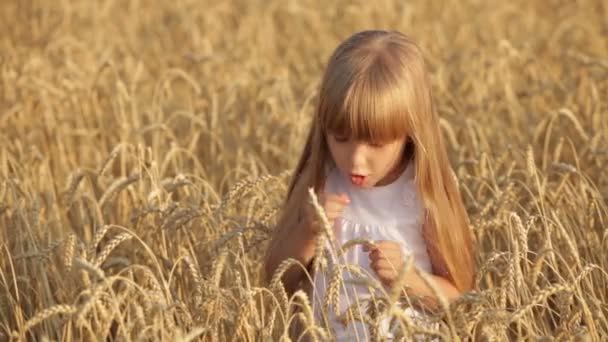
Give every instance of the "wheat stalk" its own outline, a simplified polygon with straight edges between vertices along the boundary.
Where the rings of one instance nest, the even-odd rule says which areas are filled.
[[[104,271],[97,266],[88,262],[88,261],[78,257],[75,257],[73,260],[76,265],[80,268],[94,275],[99,279],[104,279],[105,275]]]
[[[66,305],[60,304],[62,305],[56,305],[52,307],[43,310],[37,313],[36,315],[26,322],[21,332],[21,337],[28,331],[35,326],[46,320],[51,317],[61,314],[70,316],[74,314],[77,310],[74,306]]]
[[[67,239],[65,244],[65,248],[63,256],[63,262],[65,267],[68,272],[71,270],[73,262],[74,255],[76,244],[76,235],[74,234],[70,234]]]
[[[120,234],[111,240],[105,247],[95,260],[94,264],[96,267],[100,267],[114,249],[120,244],[125,241],[132,239],[134,237],[129,233],[124,232]]]

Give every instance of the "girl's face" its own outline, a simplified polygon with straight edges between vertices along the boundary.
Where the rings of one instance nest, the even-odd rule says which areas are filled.
[[[343,137],[328,133],[327,140],[331,155],[336,165],[346,178],[350,180],[353,185],[364,188],[386,185],[396,180],[405,168],[404,161],[404,149],[406,145],[406,136],[392,141],[380,144],[358,141],[348,137]]]

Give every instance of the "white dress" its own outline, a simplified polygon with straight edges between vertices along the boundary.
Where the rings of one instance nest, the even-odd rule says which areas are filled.
[[[356,188],[335,167],[327,169],[328,173],[325,185],[325,193],[346,193],[350,199],[350,203],[345,207],[341,218],[334,221],[335,246],[342,246],[345,242],[355,239],[388,240],[399,242],[405,255],[410,254],[414,256],[415,265],[420,269],[430,273],[432,269],[425,242],[422,235],[422,225],[424,214],[424,209],[418,197],[414,180],[415,167],[412,160],[398,179],[388,185],[369,188]],[[364,322],[352,321],[345,327],[337,318],[332,308],[325,317],[333,329],[337,341],[370,341],[370,331]],[[344,313],[356,298],[363,299],[372,296],[367,286],[348,282],[355,278],[362,278],[344,270],[342,276],[345,281],[339,292],[339,313]],[[313,308],[317,322],[323,322],[324,303],[328,286],[331,280],[332,271],[331,264],[327,270],[314,276]],[[337,254],[332,254],[338,264],[357,264],[363,272],[377,279],[377,277],[371,268],[367,252],[364,252],[361,245],[349,248],[343,257],[337,259]],[[389,329],[389,320],[381,322],[381,336],[389,339],[393,336]],[[417,311],[409,307],[406,311],[413,319],[422,315]],[[360,309],[364,313],[365,307]]]

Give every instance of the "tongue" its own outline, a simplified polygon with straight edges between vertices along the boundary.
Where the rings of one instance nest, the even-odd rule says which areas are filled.
[[[365,179],[365,176],[353,175],[351,177],[351,181],[353,184],[361,186],[363,183]]]

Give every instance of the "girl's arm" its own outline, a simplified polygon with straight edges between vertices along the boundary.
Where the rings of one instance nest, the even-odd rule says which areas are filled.
[[[272,240],[266,257],[264,266],[265,276],[265,282],[269,283],[275,271],[281,262],[289,258],[296,259],[307,268],[314,257],[316,236],[308,226],[306,220],[300,220],[292,230],[287,227],[276,227],[280,230]],[[304,271],[302,267],[292,266],[283,274],[281,279],[288,295],[293,295],[304,275]]]
[[[422,298],[421,307],[426,310],[435,311],[439,309],[440,305],[438,299],[433,291],[419,275],[415,271],[411,271],[408,275],[408,279],[404,282],[409,286],[403,289],[404,294],[408,296],[418,296]],[[450,303],[461,295],[461,292],[447,279],[438,275],[427,273],[424,271],[420,270],[420,272],[424,272],[447,300]]]
[[[279,229],[271,242],[267,256],[265,266],[265,279],[267,283],[271,280],[273,274],[281,262],[289,258],[294,258],[308,269],[314,256],[317,237],[320,232],[318,228],[318,222],[316,218],[316,213],[312,207],[308,205],[301,209],[303,211],[294,227],[276,227]],[[349,202],[348,196],[341,194],[320,194],[318,202],[323,203],[323,207],[329,223],[332,227],[335,219],[341,215],[343,209]],[[297,288],[305,273],[303,268],[294,265],[287,270],[282,276],[282,280],[288,294],[289,295],[293,294]]]
[[[432,267],[433,274],[428,273],[421,270],[420,271],[425,273],[439,290],[449,303],[459,297],[463,293],[450,280],[445,262],[438,250],[431,244],[427,244],[427,250]],[[431,288],[426,283],[417,273],[412,271],[408,277],[410,278],[408,284],[410,288],[405,290],[406,294],[419,296],[423,297],[422,304],[424,308],[435,312],[439,307],[439,302]],[[427,215],[423,224],[424,236],[432,238],[433,234],[431,230],[432,222]]]

